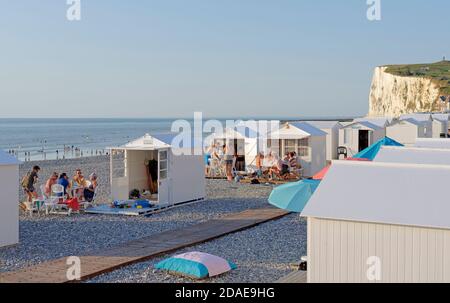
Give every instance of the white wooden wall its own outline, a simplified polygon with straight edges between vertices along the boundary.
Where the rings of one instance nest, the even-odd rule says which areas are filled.
[[[309,170],[304,172],[304,177],[312,177],[323,169],[326,165],[326,154],[327,144],[326,137],[323,136],[319,137],[310,137],[311,156]]]
[[[386,134],[388,137],[398,142],[407,146],[413,146],[415,143],[419,135],[419,130],[417,126],[406,122],[400,122],[398,123],[387,127]]]
[[[1,205],[0,214],[0,247],[8,246],[16,244],[19,242],[19,206],[18,208],[19,198],[17,180],[19,180],[19,169],[17,165],[11,165],[1,166],[0,164],[0,190],[1,194],[0,207]]]
[[[171,203],[178,203],[205,198],[206,197],[205,188],[206,188],[205,181],[203,156],[187,155],[171,155],[171,171],[169,177],[170,182],[169,187],[172,199]]]
[[[340,221],[312,218],[308,218],[308,283],[370,283],[367,277],[367,271],[369,267],[366,262],[369,257],[376,256],[381,259],[381,280],[376,282],[396,283],[407,282],[427,283],[432,282],[450,282],[450,230],[445,230],[425,228]]]

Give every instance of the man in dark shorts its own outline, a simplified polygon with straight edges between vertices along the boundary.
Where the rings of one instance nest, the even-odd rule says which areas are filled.
[[[35,200],[38,196],[37,189],[36,191],[35,185],[37,182],[38,178],[38,174],[40,170],[40,166],[34,166],[32,170],[28,175],[24,181],[24,190],[28,197],[28,202],[32,202],[34,197]]]

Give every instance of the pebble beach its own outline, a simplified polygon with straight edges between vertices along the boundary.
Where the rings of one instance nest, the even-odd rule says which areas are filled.
[[[20,215],[20,244],[14,247],[0,248],[0,272],[16,270],[27,266],[62,257],[75,255],[94,250],[102,249],[165,231],[178,229],[248,209],[268,207],[267,199],[273,187],[268,185],[256,185],[232,183],[222,180],[207,180],[207,200],[176,208],[147,217],[125,217],[81,214],[68,217],[59,215],[29,217],[28,213]],[[275,221],[270,222],[166,255],[160,256],[143,263],[138,263],[92,279],[86,282],[127,283],[149,283],[194,282],[194,281],[154,270],[154,265],[163,259],[183,252],[198,251],[214,254],[230,260],[237,264],[238,269],[224,275],[199,282],[264,283],[273,282],[294,270],[294,266],[298,264],[301,256],[306,255],[306,222],[296,214],[292,214]],[[21,165],[20,172],[21,177],[34,165],[38,165],[43,169],[40,173],[40,182],[44,182],[52,172],[66,172],[71,176],[77,168],[82,169],[85,175],[95,172],[99,177],[99,195],[98,201],[107,203],[110,192],[109,181],[109,158],[105,156],[78,159],[28,162]]]

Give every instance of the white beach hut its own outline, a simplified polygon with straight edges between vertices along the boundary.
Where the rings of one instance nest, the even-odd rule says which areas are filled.
[[[384,138],[386,133],[385,128],[376,125],[370,122],[364,121],[359,122],[354,122],[346,125],[342,127],[339,131],[339,147],[345,148],[347,152],[347,156],[351,157],[375,143]]]
[[[418,138],[424,138],[432,134],[426,129],[430,127],[429,122],[425,121],[418,121],[413,118],[407,118],[402,120],[397,121],[390,125],[386,129],[386,136],[406,146],[413,146]]]
[[[270,150],[276,152],[280,155],[285,155],[286,153],[295,151],[300,159],[303,170],[303,177],[311,177],[323,169],[326,165],[326,147],[327,133],[305,122],[295,122],[293,123],[286,123],[277,131],[271,132],[268,136],[268,140],[267,145]]]
[[[339,121],[306,121],[311,125],[327,133],[326,144],[326,157],[327,161],[338,160],[337,151],[339,144],[339,131],[342,126]]]
[[[18,205],[19,201],[19,195],[17,183],[19,179],[19,166],[20,162],[12,156],[0,150],[0,185],[1,199],[0,203],[1,207],[0,212],[0,247],[8,246],[17,244],[19,241],[19,209]]]
[[[441,123],[433,119],[432,114],[430,113],[415,113],[413,114],[405,114],[400,116],[399,120],[402,120],[413,119],[419,122],[424,126],[425,130],[425,134],[420,137],[435,138],[440,138],[440,134],[442,127]]]
[[[276,120],[270,121],[262,120],[260,121],[248,121],[239,123],[233,128],[225,128],[223,132],[213,134],[211,138],[214,144],[225,145],[231,148],[232,153],[236,152],[238,158],[236,162],[236,169],[239,171],[256,171],[256,158],[259,152],[266,152],[266,148],[265,141],[267,137],[267,134],[273,130],[279,130],[280,122]]]
[[[429,138],[418,138],[416,141],[415,146],[418,147],[431,148],[446,149],[450,149],[450,139],[446,138],[439,139]]]
[[[396,163],[424,164],[437,165],[450,165],[450,149],[438,149],[426,148],[408,147],[386,146],[382,146],[380,150],[376,156],[373,161],[375,162]]]
[[[435,122],[435,124],[438,123],[440,124],[440,131],[438,130],[435,131],[440,133],[439,134],[435,133],[434,129],[433,131],[434,135],[433,136],[435,139],[438,134],[440,138],[445,138],[449,137],[449,133],[450,127],[449,129],[450,114],[448,113],[435,113],[437,114],[432,114],[432,117]]]
[[[381,282],[450,282],[450,223],[448,216],[450,205],[446,199],[450,170],[449,166],[385,163],[365,163],[349,161],[334,161],[327,175],[303,211],[302,216],[307,217],[308,233],[307,237],[308,247],[308,282],[353,282],[358,283]]]
[[[201,147],[194,148],[190,146],[201,146],[201,142],[197,144],[192,142],[176,142],[176,146],[173,145],[174,140],[179,137],[175,134],[153,135],[146,134],[145,136],[123,146],[111,148],[111,182],[112,200],[128,200],[130,191],[136,189],[141,191],[150,189],[148,180],[149,166],[153,166],[157,173],[157,196],[150,199],[159,206],[165,206],[201,200],[205,198],[205,184],[203,159]]]

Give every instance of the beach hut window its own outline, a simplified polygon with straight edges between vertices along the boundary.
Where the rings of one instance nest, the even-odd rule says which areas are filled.
[[[297,154],[301,157],[309,157],[310,155],[309,139],[307,138],[302,139],[298,140],[297,145]]]
[[[160,179],[165,179],[167,178],[168,170],[168,155],[167,151],[160,151],[159,156],[159,165],[160,175]]]
[[[352,133],[352,129],[348,129],[350,128],[344,130],[344,144],[349,145],[347,144],[351,144]]]
[[[297,144],[296,140],[285,140],[285,152],[292,152],[297,150],[297,149],[296,142]]]

